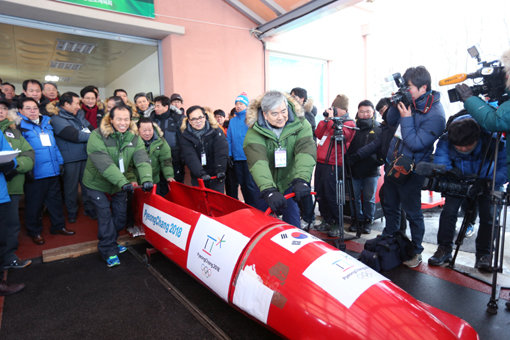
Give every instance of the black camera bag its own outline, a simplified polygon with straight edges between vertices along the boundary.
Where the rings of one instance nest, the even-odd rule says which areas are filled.
[[[398,231],[391,235],[378,235],[376,238],[366,241],[364,248],[358,259],[359,260],[376,271],[387,271],[397,267],[404,261],[411,259],[414,255],[414,248],[412,243],[402,231]]]

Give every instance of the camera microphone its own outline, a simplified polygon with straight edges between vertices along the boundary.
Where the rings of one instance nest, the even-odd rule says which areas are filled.
[[[465,81],[468,77],[468,75],[464,73],[460,73],[462,74],[457,74],[441,80],[439,82],[439,86],[442,86],[456,84]]]

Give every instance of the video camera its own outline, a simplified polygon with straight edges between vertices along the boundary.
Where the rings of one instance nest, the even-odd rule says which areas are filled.
[[[423,185],[422,190],[428,190],[438,192],[444,195],[446,195],[463,198],[469,197],[474,198],[481,194],[488,183],[486,179],[481,179],[475,176],[463,176],[454,170],[446,170],[445,165],[441,165],[429,162],[421,162],[416,165],[415,171],[418,174],[426,177]]]
[[[388,81],[394,80],[397,87],[398,87],[398,91],[391,96],[390,99],[391,104],[395,106],[401,101],[405,106],[405,107],[409,107],[413,102],[412,97],[409,91],[409,87],[400,73],[395,73],[386,79]]]
[[[508,96],[505,92],[506,73],[504,67],[499,60],[489,61],[491,62],[481,61],[479,53],[476,47],[473,46],[467,50],[471,57],[476,58],[478,62],[482,67],[475,72],[468,74],[458,74],[439,81],[439,85],[442,86],[456,84],[464,81],[467,79],[477,79],[481,78],[481,82],[477,83],[470,87],[475,96],[481,95],[489,97],[492,102],[497,100],[499,105],[508,99]],[[448,92],[450,102],[462,101],[456,89],[450,89]]]

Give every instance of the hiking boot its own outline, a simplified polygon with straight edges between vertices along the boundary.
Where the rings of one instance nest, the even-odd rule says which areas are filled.
[[[349,226],[348,230],[349,232],[353,232],[356,233],[357,231],[357,226],[354,224],[353,224]]]
[[[434,252],[433,256],[428,259],[428,264],[432,266],[441,266],[445,264],[450,262],[452,259],[451,250],[448,249],[444,247],[439,246],[435,253]]]
[[[339,237],[340,235],[340,230],[338,226],[333,224],[328,232],[328,236],[331,237]]]
[[[109,268],[120,265],[120,261],[117,255],[112,255],[114,256],[110,256],[106,261],[107,265]]]
[[[483,272],[491,273],[492,272],[491,261],[491,256],[489,255],[483,255],[479,256],[476,256],[475,267],[476,268]]]
[[[127,247],[121,245],[117,245],[119,254],[121,254],[125,252],[126,250],[127,252]]]
[[[469,238],[469,237],[473,236],[474,232],[475,232],[474,227],[474,225],[473,224],[469,224],[466,230],[465,237]]]
[[[407,261],[404,261],[403,264],[410,268],[414,268],[420,265],[422,261],[422,255],[420,254],[416,254],[414,257]]]
[[[323,221],[318,225],[313,228],[318,231],[328,231],[331,227],[332,226],[328,223],[324,221]]]
[[[365,224],[367,225],[363,225],[362,230],[362,234],[369,234],[371,233],[371,229],[370,224]]]
[[[4,266],[4,270],[9,269],[19,269],[24,268],[30,265],[33,262],[29,259],[25,260],[15,259],[8,264]]]
[[[308,231],[311,227],[315,225],[315,221],[313,220],[310,222],[306,222],[305,220],[301,219],[300,222],[300,229],[305,230],[303,231]]]

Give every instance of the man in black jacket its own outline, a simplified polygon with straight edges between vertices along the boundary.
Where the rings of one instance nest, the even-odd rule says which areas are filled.
[[[174,171],[174,179],[179,182],[184,183],[184,163],[182,159],[180,144],[179,140],[180,136],[180,128],[184,117],[180,113],[180,112],[170,105],[170,99],[165,95],[154,97],[154,111],[151,115],[151,119],[160,127],[164,134],[164,137],[171,149],[172,157],[172,164]]]

